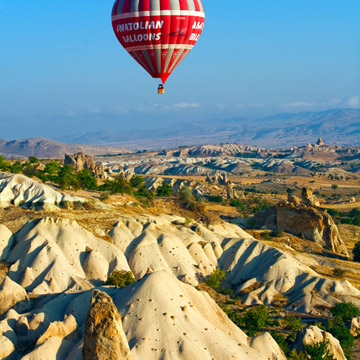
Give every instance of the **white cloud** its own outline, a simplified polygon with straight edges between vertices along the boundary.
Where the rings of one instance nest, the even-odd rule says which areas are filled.
[[[356,96],[352,96],[346,101],[345,105],[349,106],[350,107],[358,107],[360,105],[360,101],[359,96],[355,95]]]
[[[173,105],[169,107],[172,108],[182,109],[191,108],[198,108],[202,106],[200,104],[195,102],[191,103],[182,102],[182,103],[173,104]]]
[[[291,102],[282,104],[281,106],[284,107],[297,108],[301,108],[317,106],[319,104],[315,102],[298,101],[294,101],[296,102]]]

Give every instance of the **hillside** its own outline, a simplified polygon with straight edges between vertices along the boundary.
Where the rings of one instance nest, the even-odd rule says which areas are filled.
[[[103,131],[80,134],[71,134],[58,140],[66,142],[89,144],[119,145],[134,149],[161,149],[182,145],[232,143],[238,143],[261,147],[285,147],[305,145],[310,142],[314,142],[319,137],[327,138],[328,143],[356,146],[360,145],[360,109],[332,109],[318,112],[283,113],[259,118],[236,118],[224,120],[210,120],[205,123],[192,119],[155,130],[129,131],[120,133]]]
[[[116,154],[131,153],[131,151],[127,149],[115,146],[100,146],[86,145],[66,144],[47,139],[35,138],[28,138],[30,139],[14,140],[8,140],[0,139],[0,155],[7,157],[25,157],[34,156],[40,158],[63,158],[66,153],[70,153],[71,154],[79,152],[85,152],[88,154],[93,155]]]

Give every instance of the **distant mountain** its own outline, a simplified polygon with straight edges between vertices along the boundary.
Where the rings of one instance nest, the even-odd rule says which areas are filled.
[[[31,139],[13,140],[12,141],[0,139],[0,155],[7,157],[25,157],[34,156],[40,158],[63,158],[66,153],[73,154],[81,151],[89,155],[119,154],[130,153],[130,150],[120,147],[85,145],[65,144],[51,140],[38,138],[29,138]]]
[[[332,109],[327,111],[315,112],[285,113],[259,118],[239,118],[217,121],[199,122],[191,121],[156,130],[125,132],[120,134],[103,132],[94,132],[83,134],[78,134],[60,139],[65,142],[105,145],[119,145],[134,149],[152,149],[167,148],[182,145],[232,143],[237,143],[263,147],[287,147],[315,142],[321,136],[328,144],[360,145],[360,109]]]

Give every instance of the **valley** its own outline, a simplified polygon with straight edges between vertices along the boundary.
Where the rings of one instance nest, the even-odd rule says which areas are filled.
[[[309,344],[325,344],[336,359],[359,359],[358,311],[351,318],[332,315],[341,304],[349,304],[360,311],[360,264],[354,257],[360,234],[359,214],[360,180],[359,148],[327,145],[320,138],[317,144],[281,150],[250,147],[234,144],[214,145],[114,156],[90,156],[79,153],[56,160],[40,159],[33,157],[16,160],[0,159],[0,201],[1,317],[0,322],[2,359],[81,359],[85,356],[98,356],[91,343],[101,344],[109,340],[104,333],[94,333],[88,325],[93,321],[105,322],[122,335],[112,339],[113,351],[125,350],[122,356],[129,359],[193,359],[195,355],[197,359],[292,359],[309,353]],[[106,285],[111,277],[123,281],[120,287]],[[111,322],[99,309],[92,313],[92,307],[112,312]]]

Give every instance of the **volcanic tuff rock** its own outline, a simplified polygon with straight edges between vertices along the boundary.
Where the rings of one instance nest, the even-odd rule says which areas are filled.
[[[353,318],[351,322],[350,329],[351,334],[355,337],[359,335],[360,333],[360,316]]]
[[[70,165],[74,167],[76,171],[80,171],[84,169],[86,169],[90,170],[93,175],[97,178],[102,179],[106,178],[104,170],[104,166],[100,163],[95,163],[92,156],[88,155],[85,155],[85,154],[81,152],[73,155],[65,154],[64,163],[66,165]]]
[[[40,220],[27,223],[16,235],[15,245],[6,259],[6,261],[13,264],[9,270],[9,277],[28,291],[37,294],[45,294],[65,291],[71,289],[88,289],[98,284],[102,284],[106,281],[108,274],[115,270],[123,270],[130,271],[124,255],[120,250],[111,244],[95,236],[80,226],[76,222],[65,219],[57,219],[45,218]]]
[[[84,203],[85,199],[78,197],[73,197],[59,192],[44,184],[38,182],[22,175],[12,174],[0,173],[0,207],[6,208],[10,205],[32,207],[38,209],[42,208],[56,210],[60,204],[66,202],[79,202]]]
[[[231,184],[231,182],[228,178],[226,174],[224,173],[215,172],[215,174],[211,176],[209,175],[207,175],[206,180],[207,182],[217,184],[226,186]]]
[[[9,254],[11,248],[14,240],[12,232],[5,226],[2,224],[0,224],[0,260],[2,260],[6,259]]]
[[[346,294],[351,297],[353,302],[360,305],[360,301],[356,297],[360,295],[360,291],[346,281],[335,281],[323,278],[307,266],[296,260],[291,254],[281,251],[254,239],[239,227],[232,224],[221,224],[213,225],[208,228],[195,223],[190,227],[184,226],[184,219],[176,217],[163,215],[158,217],[123,218],[114,227],[110,233],[114,245],[120,248],[126,255],[130,268],[137,279],[141,279],[149,269],[153,271],[166,271],[186,283],[197,286],[199,281],[210,275],[218,266],[227,272],[227,279],[234,287],[241,296],[241,300],[247,305],[264,303],[271,304],[274,298],[280,294],[288,296],[292,303],[290,308],[317,314],[317,305],[326,303],[330,306],[336,303],[341,299],[346,299]],[[244,291],[259,281],[262,285],[254,288],[250,291]],[[313,290],[318,295],[312,296]]]
[[[84,360],[130,360],[131,356],[128,342],[123,329],[121,321],[121,317],[110,296],[103,292],[95,289],[92,293],[89,313],[86,321],[84,343],[82,352]]]
[[[21,352],[25,359],[82,359],[82,337],[91,296],[90,288],[104,284],[108,274],[115,270],[132,270],[138,281],[125,288],[102,288],[112,299],[123,320],[123,325],[133,360],[142,359],[157,360],[164,359],[164,352],[174,360],[200,359],[225,359],[264,360],[276,356],[281,359],[281,351],[270,337],[266,335],[251,340],[231,322],[211,298],[188,284],[196,285],[216,268],[225,269],[227,282],[232,285],[245,305],[265,303],[270,304],[280,295],[287,297],[290,302],[286,309],[318,314],[319,305],[329,307],[340,301],[350,301],[359,306],[360,291],[346,281],[336,281],[323,278],[293,255],[292,251],[285,252],[256,240],[234,224],[223,223],[206,227],[196,223],[185,225],[185,218],[173,216],[146,216],[122,215],[110,234],[113,240],[111,244],[91,234],[75,222],[67,220],[55,220],[47,218],[26,224],[14,237],[14,247],[5,261],[13,264],[8,275],[9,279],[22,285],[35,300],[29,304],[32,309],[20,315],[13,309],[8,310],[0,322],[0,334],[5,333],[10,343],[0,337],[0,342],[16,358]],[[72,331],[75,324],[70,315],[75,318],[78,331]],[[316,259],[312,259],[312,265],[317,264]]]
[[[0,331],[5,332],[8,339],[7,350],[15,359],[20,357],[19,350],[26,354],[23,359],[44,359],[53,360],[60,359],[83,360],[82,349],[84,347],[84,354],[95,347],[100,350],[102,345],[114,345],[113,341],[108,341],[112,331],[120,331],[117,309],[123,320],[123,328],[127,338],[133,360],[160,360],[166,358],[177,360],[194,360],[223,359],[264,360],[282,353],[280,349],[270,336],[260,337],[263,347],[259,346],[259,337],[253,342],[235,325],[210,297],[207,293],[198,291],[193,287],[183,283],[170,274],[162,271],[146,275],[143,279],[124,288],[104,288],[109,297],[101,292],[94,292],[102,295],[93,299],[89,317],[86,324],[91,296],[91,291],[79,292],[68,292],[43,298],[29,313],[21,315],[12,310],[7,313],[6,318],[0,322]],[[69,323],[74,325],[74,317],[79,329],[85,329],[85,342],[82,335],[83,331],[72,333],[62,338],[67,332],[48,338],[50,325],[60,321],[65,324],[68,318],[72,319]],[[92,351],[93,357],[83,357],[95,359],[111,359],[108,354],[104,358],[98,351],[97,356]],[[106,334],[94,339],[92,329]],[[96,340],[96,343],[88,344],[90,339]],[[68,333],[73,328],[67,325]],[[34,342],[39,344],[34,349]],[[4,343],[0,337],[0,344]],[[125,338],[123,344],[126,349]]]
[[[17,310],[22,310],[26,309],[27,305],[28,305],[29,299],[26,292],[24,288],[17,283],[12,280],[7,276],[1,279],[0,290],[0,315],[4,314],[8,310],[16,306]]]
[[[316,207],[320,206],[320,204],[317,200],[315,195],[313,194],[313,190],[309,188],[303,188],[302,191],[301,197],[302,203],[303,205],[311,207]]]
[[[288,195],[288,201],[282,201],[275,206],[257,214],[255,217],[257,227],[265,227],[276,230],[282,230],[318,243],[322,246],[330,248],[333,252],[344,256],[349,257],[347,249],[343,241],[340,236],[338,229],[332,217],[317,206],[318,202],[312,193],[312,190],[304,188],[302,192],[302,198],[301,200],[292,195]]]
[[[303,349],[304,345],[308,345],[321,342],[325,340],[329,342],[328,348],[329,352],[333,355],[336,360],[346,360],[344,353],[340,344],[339,340],[337,339],[331,334],[323,330],[322,330],[315,326],[308,326],[299,333],[296,339],[294,347],[298,351]]]

